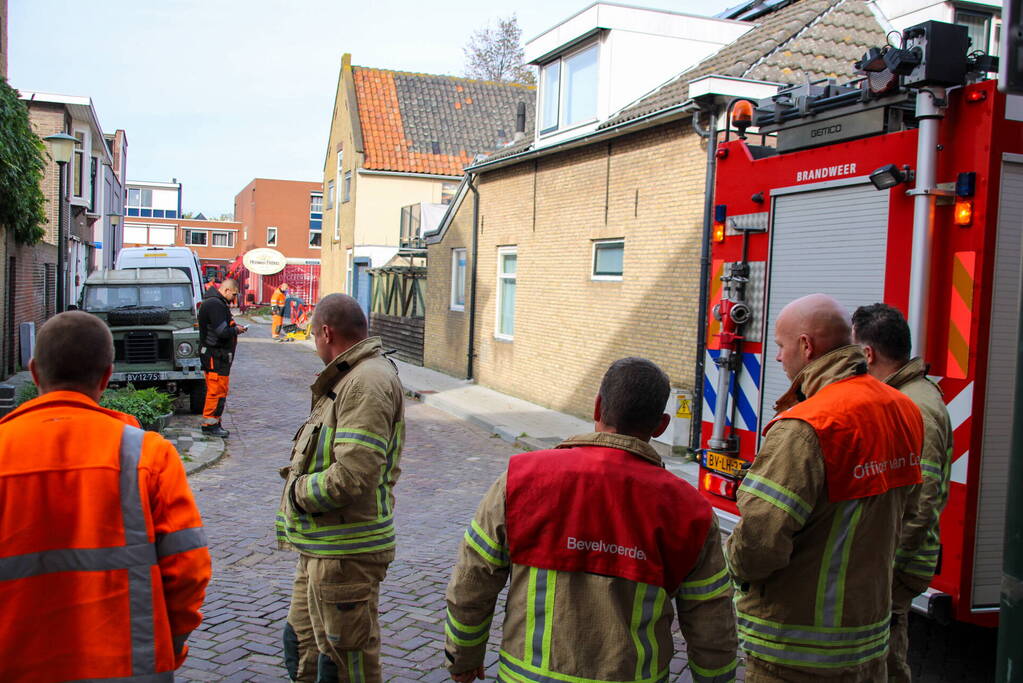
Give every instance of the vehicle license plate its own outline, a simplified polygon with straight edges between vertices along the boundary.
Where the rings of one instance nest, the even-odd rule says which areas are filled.
[[[708,450],[706,458],[706,467],[714,471],[734,477],[739,477],[746,462],[741,459],[732,457]]]
[[[134,373],[125,373],[125,381],[131,382],[132,381],[155,381],[160,380],[160,373],[152,372],[134,372]]]

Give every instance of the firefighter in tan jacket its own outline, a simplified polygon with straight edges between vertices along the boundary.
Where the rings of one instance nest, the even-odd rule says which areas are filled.
[[[630,357],[615,362],[605,374],[595,406],[596,432],[572,438],[552,450],[518,454],[511,459],[507,472],[490,488],[466,532],[447,591],[446,654],[452,679],[464,683],[484,676],[483,662],[498,595],[510,577],[497,678],[506,681],[667,681],[673,652],[672,625],[676,606],[694,680],[701,683],[734,681],[737,664],[732,590],[723,559],[718,528],[710,507],[691,486],[666,470],[648,440],[663,431],[670,417],[662,413],[670,392],[668,377],[650,361]]]
[[[393,488],[400,472],[399,463],[404,437],[403,392],[394,363],[382,356],[379,337],[367,338],[367,321],[356,300],[343,294],[331,294],[316,305],[311,326],[317,352],[326,365],[312,386],[312,408],[309,418],[296,435],[290,465],[280,471],[286,482],[276,523],[280,544],[299,552],[290,610],[284,634],[285,661],[292,681],[321,681],[380,682],[379,586],[395,553],[394,504]]]
[[[911,339],[909,327],[901,312],[885,304],[875,304],[858,308],[852,316],[854,341],[864,348],[870,374],[906,394],[919,408],[923,417],[924,441],[921,463],[923,482],[910,493],[903,519],[899,544],[896,552],[892,596],[892,616],[888,663],[888,680],[909,683],[911,675],[907,661],[908,639],[908,612],[912,599],[927,589],[936,571],[940,551],[939,518],[947,500],[953,439],[951,422],[940,389],[927,378],[927,368],[921,358],[910,359]]]
[[[866,374],[865,356],[858,347],[852,346],[847,312],[829,296],[813,295],[790,303],[777,318],[775,338],[780,350],[777,357],[793,384],[777,404],[779,415],[767,426],[761,448],[738,493],[741,518],[726,546],[729,566],[740,590],[736,606],[740,642],[747,655],[746,682],[884,681],[889,628],[892,569],[903,510],[912,486],[920,483],[920,458],[923,429],[919,410],[906,396]]]

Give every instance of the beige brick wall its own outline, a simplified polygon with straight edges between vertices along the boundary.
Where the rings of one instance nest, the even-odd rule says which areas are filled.
[[[631,355],[647,357],[665,369],[676,387],[692,389],[698,321],[699,259],[706,149],[687,122],[676,122],[599,144],[483,174],[480,179],[481,206],[477,295],[476,373],[480,384],[559,410],[589,418],[601,376],[613,359]],[[516,244],[518,259],[514,341],[495,339],[497,248]],[[592,281],[592,241],[605,238],[624,238],[624,275],[622,281]],[[457,334],[445,330],[463,325],[458,314],[447,312],[432,297],[427,313],[427,336]],[[459,233],[451,232],[441,244],[430,249],[430,282],[449,282],[449,251]],[[439,342],[428,342],[427,365],[446,370],[452,352],[438,350]],[[460,213],[471,219],[471,202],[466,201]]]
[[[46,233],[43,238],[47,242],[55,245],[57,241],[59,182],[59,167],[49,156],[48,143],[44,143],[47,147],[45,158],[44,176],[41,185],[46,202],[46,214],[47,218]],[[68,125],[64,105],[37,102],[30,105],[29,112],[30,123],[34,133],[40,138],[64,131]],[[66,174],[70,178],[70,164],[66,170]]]
[[[442,243],[428,246],[428,274],[425,298],[424,365],[458,377],[466,378],[468,339],[468,325],[472,262],[471,243],[473,194],[469,192],[445,234]],[[466,286],[464,311],[451,310],[452,251],[456,248],[466,248]]]

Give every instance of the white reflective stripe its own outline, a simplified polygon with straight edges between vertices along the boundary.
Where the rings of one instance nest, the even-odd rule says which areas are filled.
[[[67,683],[173,683],[174,679],[173,672],[160,673],[146,674],[134,676],[113,678],[91,679],[81,679]]]
[[[161,558],[195,549],[202,548],[208,545],[203,527],[196,527],[181,530],[157,537],[156,548],[157,556]]]
[[[155,640],[153,615],[151,566],[135,566],[128,569],[129,585],[129,600],[132,653],[132,674],[137,675],[154,674],[156,666]],[[126,545],[149,543],[149,539],[138,476],[138,468],[141,457],[144,433],[141,429],[125,425],[122,435],[120,454],[120,479],[121,505]]]
[[[156,563],[156,552],[151,543],[137,545],[108,548],[60,549],[0,558],[0,581],[19,579],[50,573],[72,571],[100,571],[124,569],[136,566],[150,566]]]

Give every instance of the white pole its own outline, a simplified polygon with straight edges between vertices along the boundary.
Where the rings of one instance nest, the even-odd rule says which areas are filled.
[[[914,196],[913,238],[912,242],[908,320],[912,338],[912,355],[923,357],[926,352],[929,288],[934,225],[933,217],[935,200],[938,133],[943,112],[945,89],[938,86],[920,90],[916,100],[916,115],[919,121],[916,178],[915,188],[907,193]]]

